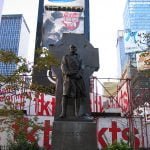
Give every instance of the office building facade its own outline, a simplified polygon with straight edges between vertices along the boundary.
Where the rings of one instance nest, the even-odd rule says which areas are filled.
[[[124,27],[123,36],[121,37],[118,36],[117,45],[120,55],[121,72],[121,77],[131,79],[132,98],[133,104],[133,109],[134,109],[145,104],[145,103],[149,102],[150,95],[149,92],[150,88],[149,84],[150,80],[147,73],[150,69],[150,65],[144,64],[144,67],[139,68],[137,56],[139,55],[141,56],[141,60],[148,60],[149,56],[150,53],[148,48],[149,46],[145,37],[146,34],[150,32],[150,0],[127,0],[123,18],[124,20]],[[145,52],[144,56],[144,59],[142,54]],[[146,61],[142,61],[142,66],[144,62]]]
[[[144,35],[146,35],[146,33],[150,32],[150,0],[127,0],[126,2],[126,6],[125,6],[123,18],[124,22],[124,32],[122,37],[118,36],[117,43],[117,47],[120,52],[121,70],[122,72],[125,68],[125,64],[130,61],[130,64],[134,66],[132,67],[137,67],[136,62],[136,55],[137,51],[138,53],[146,50],[147,49],[147,45]]]
[[[3,15],[1,20],[0,31],[0,50],[12,51],[13,52],[18,56],[22,56],[24,58],[28,59],[29,52],[28,48],[29,34],[30,32],[24,18],[21,14],[16,14],[18,15]],[[14,64],[5,64],[2,62],[0,62],[0,74],[6,75],[10,75],[16,69],[16,65]]]
[[[124,29],[127,30],[125,29],[130,29],[132,31],[138,31],[143,30],[150,31],[150,20],[149,22],[150,18],[150,0],[127,0],[127,1],[124,12],[124,18],[123,16],[124,22]]]
[[[0,3],[0,23],[1,21],[2,12],[3,8],[4,0],[1,0]]]

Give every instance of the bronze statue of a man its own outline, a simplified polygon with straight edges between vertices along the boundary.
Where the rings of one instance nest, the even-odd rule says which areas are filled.
[[[67,108],[69,101],[73,101],[70,103],[73,103],[74,115],[75,117],[79,117],[78,116],[81,100],[82,102],[85,98],[86,97],[85,86],[83,78],[83,68],[82,61],[80,57],[77,53],[77,49],[74,45],[70,45],[69,47],[70,53],[64,56],[63,56],[61,64],[61,68],[63,77],[63,88],[62,105],[62,111],[59,117],[61,118],[65,118],[66,116]]]

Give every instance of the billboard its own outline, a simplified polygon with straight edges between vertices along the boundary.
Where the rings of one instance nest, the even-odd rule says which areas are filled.
[[[144,52],[136,54],[137,66],[137,68],[139,71],[146,70],[150,69],[150,51],[146,51],[148,52]]]
[[[130,53],[143,51],[147,49],[148,48],[147,44],[147,40],[146,35],[147,34],[146,31],[132,31],[128,30],[124,32],[124,39],[125,53]]]
[[[76,33],[83,34],[84,32],[84,13],[83,9],[85,5],[84,0],[45,0],[44,3],[45,10],[44,11],[43,19],[42,38],[42,47],[49,47],[49,45],[53,45],[57,43],[62,37],[62,34],[65,33]],[[81,8],[80,11],[79,10],[73,8],[79,8],[77,7]],[[66,9],[70,8],[69,9],[69,10]]]
[[[84,0],[45,0],[44,3],[44,5],[57,6],[66,6],[64,7],[68,6],[72,7],[76,6],[80,7],[78,6],[83,7],[84,7],[85,3],[84,4]]]
[[[42,46],[47,48],[52,44],[56,44],[62,37],[63,33],[75,33],[80,34],[84,33],[84,17],[83,12],[79,12],[61,11],[53,11],[45,10],[44,16],[43,19],[42,39]]]

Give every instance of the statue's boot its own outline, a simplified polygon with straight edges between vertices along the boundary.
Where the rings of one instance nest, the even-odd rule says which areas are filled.
[[[59,118],[66,118],[67,106],[68,100],[65,98],[63,98],[62,101],[62,110],[60,116],[59,114]]]

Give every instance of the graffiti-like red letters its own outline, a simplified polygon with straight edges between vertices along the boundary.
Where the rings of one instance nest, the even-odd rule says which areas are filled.
[[[109,132],[112,132],[112,142],[116,141],[117,139],[117,133],[121,131],[121,129],[119,128],[117,128],[117,122],[113,121],[112,122],[112,126],[113,127],[109,128]]]
[[[47,149],[51,149],[51,144],[48,142],[50,142],[49,139],[50,141],[49,136],[49,132],[52,131],[52,127],[50,125],[50,121],[49,120],[45,120],[44,127],[44,140],[43,138],[44,147]]]
[[[106,148],[107,147],[107,143],[106,143],[107,141],[105,140],[109,134],[109,136],[113,136],[112,137],[112,141],[109,141],[110,143],[118,140],[118,133],[121,132],[122,134],[122,136],[123,140],[128,141],[129,139],[129,128],[126,128],[122,130],[117,126],[117,122],[116,121],[112,121],[111,127],[109,128],[102,128],[99,130],[97,136],[98,134],[98,141],[102,148]],[[135,148],[139,148],[140,144],[140,142],[139,138],[134,135],[140,134],[139,133],[138,131],[135,127],[134,129],[132,135],[134,138],[134,146]],[[109,132],[111,132],[111,135],[110,134]]]
[[[102,128],[98,133],[98,140],[100,144],[101,144],[103,148],[107,147],[107,145],[105,141],[102,136],[103,136],[107,129],[108,128]]]

